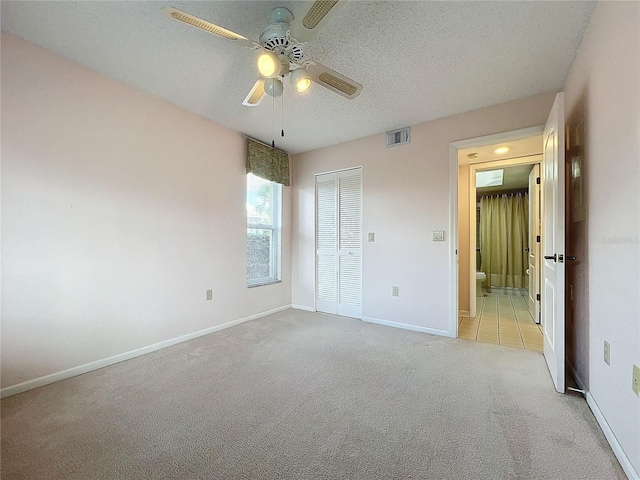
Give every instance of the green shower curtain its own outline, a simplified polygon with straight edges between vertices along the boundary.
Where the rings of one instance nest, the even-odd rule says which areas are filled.
[[[480,206],[480,237],[481,271],[485,272],[487,276],[485,286],[524,288],[528,285],[526,271],[528,264],[528,194],[517,194],[515,195],[502,195],[491,197],[481,197]]]

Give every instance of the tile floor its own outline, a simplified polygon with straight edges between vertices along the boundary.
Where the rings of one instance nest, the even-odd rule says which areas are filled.
[[[542,331],[539,325],[535,323],[528,310],[527,298],[518,292],[499,292],[495,291],[482,297],[477,297],[476,312],[476,318],[460,317],[458,332],[459,338],[474,341],[494,344],[517,348],[542,351],[543,345],[543,338]]]

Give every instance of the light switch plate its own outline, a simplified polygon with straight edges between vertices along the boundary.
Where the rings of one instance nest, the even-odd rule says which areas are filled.
[[[392,296],[398,297],[399,295],[399,287],[397,286],[392,286]]]
[[[605,340],[604,343],[604,360],[607,365],[610,365],[610,346],[609,342]]]
[[[444,234],[445,232],[441,230],[434,230],[432,233],[432,241],[444,241]]]
[[[374,233],[368,233],[368,242],[374,242]]]
[[[640,368],[636,365],[634,363],[633,368],[633,379],[632,388],[635,393],[640,396]]]
[[[208,301],[212,300],[212,290],[210,289],[206,291],[206,300]]]

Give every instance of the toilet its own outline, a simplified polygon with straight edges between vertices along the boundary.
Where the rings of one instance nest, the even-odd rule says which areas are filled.
[[[476,296],[478,297],[482,297],[484,296],[482,284],[485,282],[486,278],[486,274],[483,272],[476,272]]]

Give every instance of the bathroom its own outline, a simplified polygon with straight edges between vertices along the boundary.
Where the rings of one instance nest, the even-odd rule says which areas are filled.
[[[457,201],[458,273],[458,338],[509,347],[542,351],[543,337],[540,321],[540,286],[539,275],[541,222],[540,213],[541,199],[540,166],[542,159],[542,135],[534,135],[525,139],[458,150],[458,197]]]
[[[528,296],[529,252],[529,177],[534,165],[527,164],[476,172],[476,276],[477,280],[476,296],[480,297],[497,289],[506,294]]]
[[[475,289],[471,288],[470,293],[475,290],[475,298],[470,298],[471,315],[462,314],[459,323],[459,336],[466,339],[524,349],[542,350],[542,331],[536,323],[539,316],[539,303],[536,298],[539,284],[535,283],[536,273],[536,255],[538,251],[539,219],[539,164],[508,165],[471,172],[475,177],[475,188],[470,191],[470,207],[472,199],[474,208],[470,208],[470,244],[474,248],[469,267],[475,266]]]

